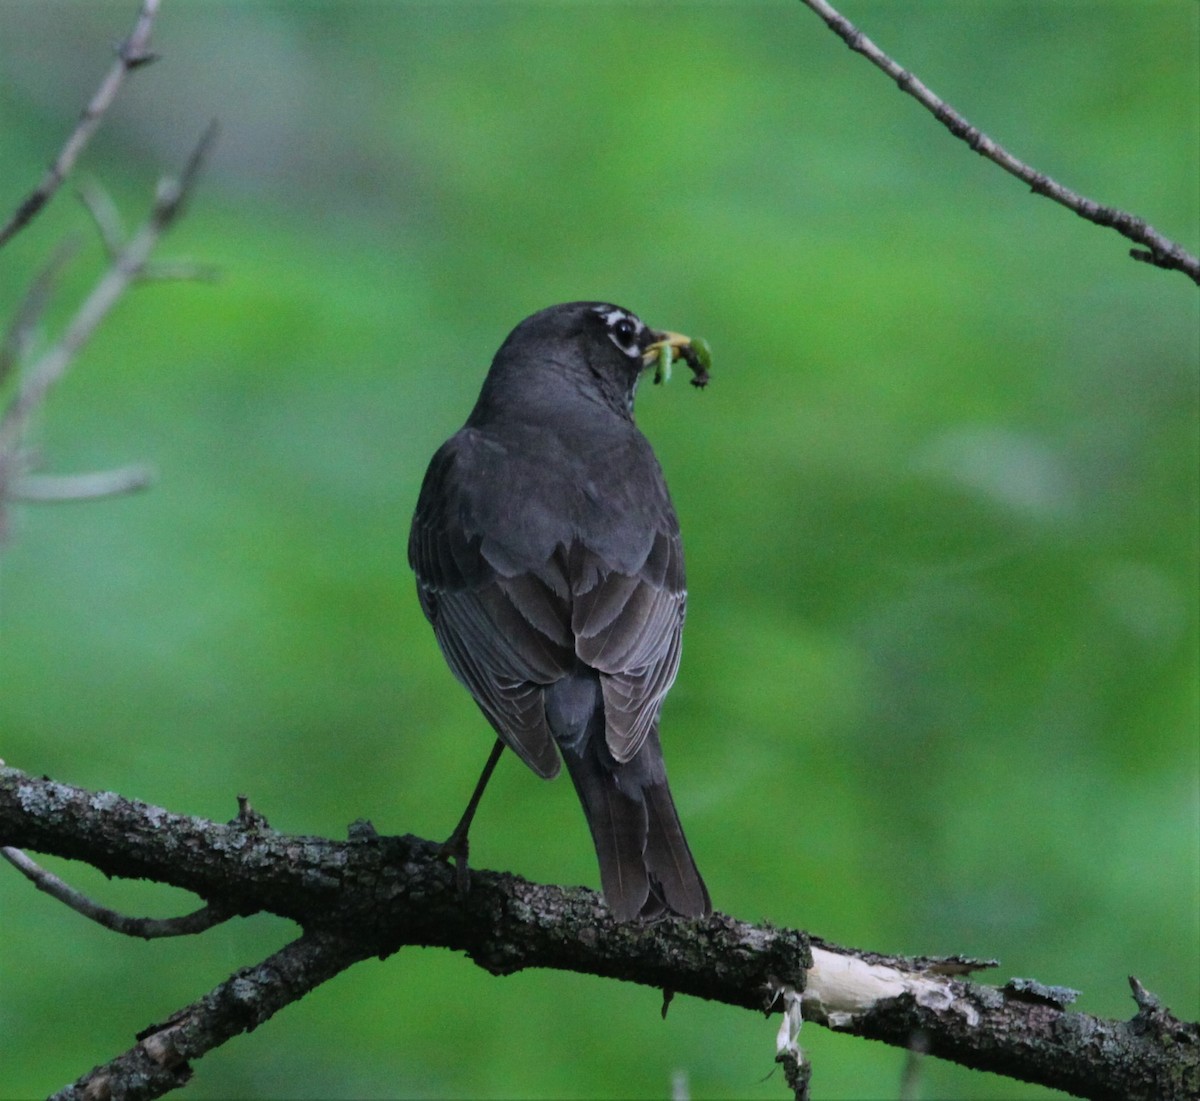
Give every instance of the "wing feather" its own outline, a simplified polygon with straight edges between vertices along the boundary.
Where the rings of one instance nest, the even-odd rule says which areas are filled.
[[[480,520],[482,504],[467,496],[464,487],[477,484],[477,466],[497,461],[492,453],[482,454],[468,431],[449,440],[430,463],[410,534],[409,557],[417,577],[420,600],[454,675],[467,687],[501,738],[539,775],[556,774],[560,759],[545,714],[544,689],[584,665],[599,672],[605,710],[606,743],[617,762],[632,760],[656,726],[663,700],[678,671],[686,596],[682,549],[676,518],[660,482],[649,495],[659,503],[645,514],[643,527],[629,529],[619,552],[609,548],[613,534],[601,526],[565,531],[563,540],[537,556],[497,537],[492,524]]]
[[[466,441],[461,436],[450,439],[431,461],[418,503],[409,542],[409,560],[416,574],[419,599],[452,672],[467,688],[500,737],[538,774],[548,777],[557,773],[561,762],[545,717],[543,687],[561,678],[575,663],[565,607],[546,584],[530,574],[506,577],[498,573],[481,551],[482,537],[471,529],[469,503],[463,500],[455,467]]]
[[[656,725],[662,705],[679,669],[682,630],[686,601],[681,543],[674,524],[656,533],[637,576],[608,571],[594,559],[578,563],[573,575],[591,585],[575,599],[572,622],[578,656],[584,663],[600,671],[606,721],[606,740],[613,757],[621,763],[632,759]]]

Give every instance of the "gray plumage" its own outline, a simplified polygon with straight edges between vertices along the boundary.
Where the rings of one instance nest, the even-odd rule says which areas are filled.
[[[693,917],[711,912],[710,901],[683,834],[669,791],[658,735],[659,712],[678,669],[686,596],[683,554],[678,523],[657,459],[633,420],[633,401],[646,347],[667,335],[650,329],[629,311],[604,303],[570,303],[542,310],[517,326],[498,351],[467,423],[433,456],[421,490],[410,535],[409,554],[421,604],[450,667],[473,697],[503,742],[541,777],[554,777],[564,759],[592,831],[605,899],[618,920],[654,916],[666,911]]]

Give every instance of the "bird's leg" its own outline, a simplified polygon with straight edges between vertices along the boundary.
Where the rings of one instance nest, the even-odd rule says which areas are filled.
[[[467,895],[469,887],[469,871],[468,856],[469,848],[468,833],[482,796],[506,744],[498,738],[495,743],[463,814],[450,836],[442,845],[438,854],[443,859],[453,858],[456,866],[457,885],[460,898]]]

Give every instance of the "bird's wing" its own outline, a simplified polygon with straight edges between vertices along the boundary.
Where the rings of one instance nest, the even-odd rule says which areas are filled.
[[[681,540],[672,516],[656,533],[648,556],[636,575],[607,570],[604,563],[584,548],[572,555],[573,608],[572,621],[576,652],[581,660],[600,671],[605,708],[607,745],[616,761],[629,761],[638,751],[656,724],[663,700],[675,678],[679,665],[686,596]]]
[[[454,467],[463,442],[456,437],[443,446],[430,465],[418,502],[409,540],[409,561],[416,574],[419,599],[452,671],[470,692],[503,741],[542,777],[555,776],[561,764],[545,715],[542,687],[560,678],[574,666],[567,592],[558,592],[536,575],[525,573],[509,576],[499,572],[482,551],[483,536],[471,530],[470,504],[461,491]]]

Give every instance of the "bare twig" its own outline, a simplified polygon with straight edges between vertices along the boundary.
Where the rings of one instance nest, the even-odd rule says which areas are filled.
[[[0,384],[4,383],[12,370],[28,351],[32,343],[34,332],[51,298],[61,272],[77,251],[79,244],[79,237],[72,236],[62,243],[45,266],[30,285],[17,309],[0,346]]]
[[[51,388],[63,377],[72,361],[132,282],[142,277],[151,253],[161,236],[180,215],[192,186],[216,135],[216,124],[211,124],[201,137],[178,179],[165,178],[159,183],[152,211],[146,221],[114,258],[72,319],[61,338],[39,358],[31,368],[21,388],[0,419],[0,490],[20,472],[15,469],[17,452],[29,418],[42,403]]]
[[[167,282],[178,281],[212,283],[219,281],[222,276],[222,270],[219,266],[187,260],[176,261],[150,261],[143,270],[142,279],[147,282]]]
[[[155,55],[148,51],[148,43],[161,0],[144,0],[130,36],[117,48],[117,58],[84,110],[75,128],[36,188],[22,201],[10,219],[0,230],[0,248],[31,221],[59,189],[99,125],[129,72],[155,59]]]
[[[1160,233],[1142,219],[1119,209],[1100,204],[1069,189],[1015,157],[943,101],[913,74],[903,68],[825,0],[801,0],[812,10],[854,51],[861,54],[893,79],[901,90],[913,97],[954,135],[980,154],[1029,185],[1032,191],[1055,201],[1095,224],[1112,228],[1128,239],[1144,247],[1130,250],[1131,258],[1165,269],[1182,271],[1200,285],[1200,259]]]
[[[127,236],[118,210],[107,190],[95,181],[86,181],[78,190],[79,197],[92,219],[110,261],[115,261],[125,246]],[[138,277],[145,281],[165,281],[172,280],[213,282],[219,278],[220,271],[216,266],[178,260],[174,261],[147,261]]]
[[[206,906],[186,915],[167,919],[131,917],[99,905],[27,856],[22,850],[11,847],[0,847],[0,855],[34,883],[36,887],[83,916],[117,933],[149,940],[166,937],[199,934],[229,919],[230,913],[211,906]]]
[[[93,1101],[97,1098],[120,1097],[130,1101],[155,1098],[184,1085],[193,1074],[189,1063],[241,1033],[253,1030],[279,1011],[350,966],[372,955],[359,945],[329,932],[308,932],[256,966],[240,970],[202,998],[172,1015],[168,1020],[142,1031],[134,1047],[53,1095],[52,1101]]]
[[[126,239],[126,233],[117,207],[110,194],[96,180],[87,180],[80,185],[77,192],[80,200],[92,218],[110,261],[115,260],[124,246]]]
[[[150,486],[154,478],[152,470],[145,465],[132,465],[113,469],[76,474],[59,475],[26,473],[18,476],[8,488],[8,499],[26,502],[60,502],[85,501],[137,492]]]

